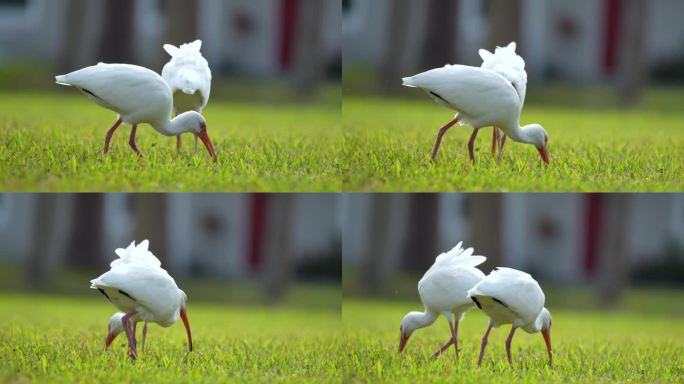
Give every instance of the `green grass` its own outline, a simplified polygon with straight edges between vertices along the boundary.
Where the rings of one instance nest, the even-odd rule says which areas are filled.
[[[677,316],[667,313],[668,307],[681,305],[681,292],[653,298],[665,311],[648,312],[619,310],[610,312],[591,311],[574,311],[550,308],[553,318],[551,335],[554,352],[554,368],[547,366],[546,348],[540,334],[528,334],[522,331],[516,333],[512,344],[513,366],[507,364],[504,342],[510,328],[506,326],[492,330],[482,367],[478,369],[476,364],[481,338],[486,328],[487,318],[478,311],[468,312],[459,328],[460,360],[456,362],[452,348],[436,360],[430,355],[450,337],[445,319],[441,318],[430,327],[418,330],[412,335],[403,354],[397,354],[400,321],[408,311],[421,309],[419,302],[391,302],[374,299],[345,299],[343,306],[343,337],[346,353],[340,357],[344,382],[443,382],[447,381],[495,383],[506,382],[568,382],[579,383],[612,382],[681,382],[684,372],[684,324],[681,320],[681,308]],[[668,300],[677,297],[674,303]]]
[[[192,135],[184,135],[184,147],[179,155],[175,149],[175,138],[162,136],[145,124],[138,128],[137,145],[146,158],[139,160],[128,146],[129,126],[120,127],[113,137],[108,157],[102,155],[105,134],[117,118],[115,114],[94,104],[81,94],[74,92],[52,93],[36,92],[0,93],[0,169],[1,189],[5,191],[338,191],[341,187],[337,162],[342,141],[339,104],[322,103],[312,104],[258,104],[241,101],[212,101],[204,112],[208,125],[208,131],[218,154],[218,162],[214,165],[200,142],[198,152],[194,153]]]
[[[342,353],[339,333],[340,319],[338,311],[277,307],[254,307],[222,306],[193,302],[191,297],[188,306],[188,314],[193,333],[194,352],[187,353],[186,337],[181,322],[169,328],[150,325],[145,351],[136,362],[126,358],[125,337],[119,336],[108,353],[104,349],[107,321],[115,309],[99,296],[91,299],[7,293],[0,295],[0,381],[7,382],[133,382],[284,382],[339,381],[338,360]]]
[[[453,113],[425,98],[420,99],[364,97],[345,96],[343,104],[344,149],[341,162],[343,190],[352,191],[682,191],[684,185],[684,111],[670,108],[672,100],[661,105],[653,100],[668,100],[673,97],[682,102],[684,98],[682,93],[665,92],[661,95],[646,95],[647,104],[637,109],[625,110],[609,106],[603,109],[532,104],[525,108],[521,119],[523,124],[537,122],[544,126],[549,136],[550,166],[544,167],[536,150],[531,146],[508,140],[502,161],[498,164],[490,153],[492,129],[481,129],[476,144],[476,164],[469,163],[466,145],[471,132],[470,128],[454,127],[445,135],[436,162],[429,161],[438,128],[453,117]]]

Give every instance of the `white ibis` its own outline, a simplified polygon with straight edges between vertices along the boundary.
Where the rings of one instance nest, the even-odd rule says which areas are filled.
[[[184,112],[170,120],[173,98],[171,90],[163,78],[155,72],[140,66],[124,64],[109,64],[99,63],[98,65],[86,67],[73,72],[55,77],[57,84],[73,86],[85,93],[89,98],[102,107],[112,110],[118,114],[118,119],[108,131],[105,138],[104,155],[108,153],[109,145],[112,135],[122,122],[128,123],[132,126],[129,141],[130,146],[137,155],[142,156],[136,145],[135,140],[137,125],[141,123],[148,123],[158,132],[167,136],[176,136],[186,132],[194,134],[202,140],[212,159],[216,161],[216,153],[207,132],[206,121],[200,113],[193,111]]]
[[[473,130],[468,146],[470,160],[474,162],[474,143],[478,130],[483,127],[491,126],[500,128],[505,135],[516,141],[531,144],[537,148],[544,163],[548,164],[548,155],[547,151],[548,137],[543,127],[537,123],[520,126],[519,118],[524,101],[524,92],[521,93],[514,87],[520,83],[511,79],[518,80],[520,75],[518,70],[503,63],[499,63],[490,69],[459,65],[447,65],[408,77],[403,78],[403,85],[423,89],[439,104],[458,112],[456,117],[440,128],[432,154],[432,160],[436,157],[442,137],[449,128],[455,124],[472,126]],[[502,52],[506,57],[508,52]]]
[[[208,101],[211,88],[211,72],[207,61],[200,52],[202,40],[196,40],[190,43],[183,44],[178,47],[167,43],[162,47],[171,57],[170,61],[163,66],[162,77],[170,87],[173,95],[173,109],[174,115],[188,111],[195,111],[201,114]],[[177,149],[180,150],[181,136],[177,135]],[[195,148],[198,143],[195,139]]]
[[[448,321],[451,334],[449,341],[440,348],[433,356],[438,356],[453,343],[458,359],[458,324],[462,320],[464,313],[473,307],[473,302],[467,297],[467,291],[483,278],[484,274],[476,267],[487,259],[483,256],[472,256],[473,248],[463,249],[460,241],[453,249],[438,256],[435,261],[418,283],[418,293],[425,308],[424,312],[410,311],[402,320],[400,328],[400,334],[399,353],[403,351],[409,338],[416,329],[428,326],[435,322],[439,315],[443,315]]]
[[[515,53],[517,43],[511,42],[505,47],[496,47],[495,52],[491,53],[485,49],[480,49],[478,52],[483,61],[480,68],[491,70],[498,73],[511,82],[521,100],[520,105],[520,111],[524,104],[526,93],[527,76],[524,59]],[[493,127],[492,154],[495,154],[497,146],[499,147],[499,158],[500,160],[506,139],[505,133],[500,139],[497,127]]]
[[[552,366],[552,353],[550,336],[551,322],[552,318],[549,311],[544,307],[545,295],[537,282],[527,273],[510,268],[497,267],[480,282],[468,291],[468,295],[472,300],[490,319],[488,327],[483,337],[477,366],[481,365],[490,330],[505,324],[512,324],[511,330],[505,343],[509,364],[512,363],[510,348],[514,333],[517,328],[521,328],[528,333],[541,332],[547,348],[549,362]]]
[[[106,345],[110,344],[116,336],[118,327],[112,327],[112,322],[119,318],[122,327],[127,336],[131,357],[137,357],[137,345],[135,333],[135,323],[140,321],[156,323],[163,327],[168,327],[174,324],[180,316],[186,329],[189,350],[192,351],[192,342],[191,331],[186,311],[187,295],[178,288],[174,280],[165,270],[161,268],[159,260],[147,250],[149,242],[145,239],[136,247],[134,241],[128,248],[115,250],[120,258],[110,263],[111,269],[107,272],[95,279],[91,280],[91,288],[99,290],[111,303],[124,313],[120,318],[115,314],[110,321],[110,325]],[[147,326],[143,330],[143,346]]]

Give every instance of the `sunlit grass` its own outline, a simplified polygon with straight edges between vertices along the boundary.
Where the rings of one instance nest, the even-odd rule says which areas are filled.
[[[74,90],[73,93],[0,93],[0,136],[0,188],[5,191],[338,191],[341,187],[337,163],[341,146],[340,111],[338,104],[260,104],[241,102],[212,101],[204,111],[208,124],[208,131],[218,154],[218,163],[212,162],[201,143],[196,154],[193,148],[194,138],[190,135],[183,135],[184,143],[181,154],[175,151],[175,138],[162,136],[146,124],[138,128],[137,145],[145,157],[140,161],[128,146],[129,126],[123,126],[115,133],[108,156],[102,155],[105,133],[116,119],[115,113],[99,107]]]
[[[492,383],[507,382],[574,382],[578,383],[599,382],[680,382],[684,371],[684,324],[676,317],[659,312],[609,311],[574,311],[550,308],[553,317],[552,340],[554,351],[554,368],[548,366],[545,346],[540,334],[528,334],[522,331],[517,332],[512,344],[513,365],[509,366],[506,357],[504,342],[509,330],[508,326],[494,329],[491,334],[482,367],[478,369],[476,364],[481,338],[487,326],[487,317],[476,310],[469,312],[459,327],[460,360],[456,362],[453,348],[435,360],[430,355],[450,338],[446,321],[441,318],[430,327],[418,330],[412,335],[403,354],[398,354],[399,326],[401,319],[410,310],[422,310],[419,302],[392,302],[370,299],[345,299],[343,306],[343,336],[347,352],[340,358],[345,382],[443,382],[447,381]],[[670,305],[663,300],[653,299],[663,305]]]
[[[75,382],[218,382],[229,381],[264,382],[339,381],[338,367],[341,345],[339,334],[340,318],[339,311],[297,308],[256,306],[252,307],[218,305],[192,302],[192,292],[188,290],[189,296],[188,313],[193,333],[194,352],[188,353],[184,328],[180,322],[169,328],[150,325],[145,350],[135,362],[126,357],[125,337],[119,336],[108,353],[104,351],[104,340],[108,319],[116,309],[99,297],[77,299],[68,297],[21,294],[0,294],[0,381]]]
[[[453,113],[425,98],[421,99],[401,99],[345,96],[343,107],[344,148],[342,158],[342,185],[345,190],[402,191],[681,191],[684,187],[684,112],[652,108],[625,110],[615,108],[599,109],[530,105],[523,110],[522,124],[537,122],[545,127],[549,136],[550,166],[544,167],[534,147],[508,140],[502,161],[498,163],[490,154],[492,129],[481,129],[476,144],[476,164],[469,163],[466,144],[472,130],[462,127],[454,127],[445,135],[436,161],[431,161],[430,156],[438,128],[453,117]]]

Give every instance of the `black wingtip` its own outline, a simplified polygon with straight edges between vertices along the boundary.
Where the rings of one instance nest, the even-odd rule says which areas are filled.
[[[509,309],[511,308],[509,307],[502,301],[494,297],[491,298],[496,302]]]
[[[471,295],[471,299],[476,305],[480,310],[482,310],[482,306],[481,305],[477,299],[476,297],[472,297]]]
[[[111,300],[107,294],[103,289],[99,288],[97,288],[100,293],[102,293],[107,299],[107,300],[111,302]]]

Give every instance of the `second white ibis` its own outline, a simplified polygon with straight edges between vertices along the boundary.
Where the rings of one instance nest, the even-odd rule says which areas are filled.
[[[106,299],[124,313],[120,318],[121,326],[128,339],[130,357],[137,357],[137,344],[135,332],[135,323],[140,321],[156,323],[164,328],[172,325],[180,318],[183,322],[186,329],[189,351],[193,350],[191,331],[186,309],[187,299],[186,293],[179,289],[174,280],[162,267],[159,261],[148,249],[148,241],[144,240],[136,247],[134,241],[127,249],[116,249],[120,258],[111,263],[111,269],[107,272],[95,279],[91,280],[91,288],[99,290]],[[109,334],[107,338],[108,345],[116,336],[117,327],[111,327],[111,321],[115,321],[119,315],[115,314],[110,321]],[[146,330],[146,324],[143,333],[143,338]]]
[[[545,301],[545,296],[539,284],[527,273],[511,268],[498,267],[467,292],[472,301],[490,318],[488,327],[483,337],[477,366],[481,365],[490,330],[505,324],[512,324],[511,329],[505,344],[509,363],[513,363],[510,349],[513,336],[518,327],[529,333],[541,332],[547,348],[549,362],[552,366],[552,352],[550,334],[552,320],[550,312],[544,307]]]
[[[415,330],[431,325],[442,314],[448,322],[451,335],[449,340],[433,355],[437,356],[453,344],[457,359],[459,355],[458,344],[458,326],[465,313],[473,307],[473,302],[467,297],[467,291],[485,276],[476,266],[484,262],[487,258],[483,256],[472,256],[473,248],[463,249],[460,241],[453,249],[438,256],[435,261],[418,283],[418,290],[420,298],[425,308],[423,312],[411,311],[401,320],[400,333],[399,353],[403,351],[409,338]]]

